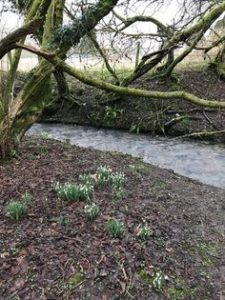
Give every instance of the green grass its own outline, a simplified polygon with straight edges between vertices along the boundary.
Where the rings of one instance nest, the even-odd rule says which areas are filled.
[[[92,77],[96,77],[99,79],[105,80],[109,80],[112,79],[112,75],[110,74],[106,68],[96,67],[94,68],[90,68],[85,71],[88,76]],[[133,66],[121,67],[121,66],[115,68],[115,72],[118,77],[121,81],[122,80],[132,74],[134,68],[131,67]]]
[[[189,61],[184,61],[182,62],[176,66],[175,71],[188,71],[186,70],[193,71],[206,71],[209,64],[207,61],[202,61],[196,62],[198,61],[193,62]]]

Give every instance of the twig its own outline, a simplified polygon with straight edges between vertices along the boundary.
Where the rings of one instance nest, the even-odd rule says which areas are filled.
[[[212,121],[208,116],[205,111],[204,108],[202,112],[203,114],[203,115],[210,125],[212,125],[214,129],[218,130],[218,128]]]
[[[184,135],[174,138],[174,140],[175,140],[191,137],[204,137],[211,136],[219,134],[225,134],[225,129],[223,130],[214,131],[204,132],[197,132],[189,134]]]

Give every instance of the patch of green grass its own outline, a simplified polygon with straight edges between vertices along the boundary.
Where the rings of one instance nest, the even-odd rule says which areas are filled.
[[[224,248],[224,245],[221,246],[221,244],[205,240],[200,240],[194,245],[188,246],[188,250],[192,256],[196,258],[196,256],[200,258],[200,263],[198,267],[199,269],[199,273],[205,280],[205,278],[209,278],[209,272],[215,261],[215,257],[217,257],[218,253],[218,251],[221,251],[221,247]]]
[[[180,71],[189,71],[187,70],[194,71],[200,71],[198,72],[206,71],[209,65],[207,61],[192,62],[190,61],[183,61],[182,63],[178,64],[175,70]]]
[[[205,268],[207,268],[213,265],[213,258],[211,254],[213,252],[216,250],[214,245],[210,243],[207,243],[203,241],[197,244],[197,250],[202,259],[202,266]]]
[[[112,75],[110,74],[106,68],[94,67],[96,68],[90,68],[86,71],[89,76],[94,77],[100,78],[100,79],[104,80],[108,80],[112,79]],[[132,66],[125,66],[121,67],[117,66],[115,69],[115,71],[118,77],[122,80],[128,76],[132,74],[133,70]]]
[[[58,197],[63,200],[68,201],[87,200],[89,200],[92,195],[93,190],[93,186],[92,185],[82,184],[73,184],[67,183],[63,185],[60,185],[58,183],[55,189]]]
[[[96,176],[96,184],[101,187],[105,186],[107,185],[112,187],[113,196],[113,200],[119,200],[123,198],[124,194],[125,177],[124,173],[120,172],[113,173],[111,168],[105,166],[101,166],[97,169]]]
[[[46,155],[48,153],[49,149],[47,145],[41,144],[37,144],[35,148],[36,148],[36,155]]]
[[[150,273],[149,275],[148,272],[146,272],[144,268],[142,269],[138,272],[138,274],[143,281],[149,285],[152,285],[153,277]]]
[[[12,200],[6,207],[6,216],[7,216],[13,219],[18,220],[27,213],[29,206],[32,200],[32,198],[30,194],[26,193],[20,200]]]
[[[74,274],[69,277],[67,281],[67,284],[69,288],[73,288],[75,287],[85,280],[85,274],[81,272],[78,272]]]
[[[175,300],[179,300],[192,299],[192,298],[195,294],[197,290],[195,289],[197,288],[191,288],[187,287],[185,281],[182,279],[177,277],[175,285],[176,286],[168,288],[167,293],[169,297],[169,299]]]
[[[213,265],[213,261],[214,261],[212,253],[213,254],[217,255],[217,252],[219,245],[211,242],[202,240],[203,241],[198,241],[196,245],[194,246],[189,247],[189,250],[191,253],[196,255],[196,252],[201,258],[203,268],[204,267],[209,267]]]
[[[187,115],[187,117],[185,117],[181,120],[181,124],[185,127],[189,126],[190,124],[190,119]]]
[[[84,210],[86,218],[91,221],[95,219],[99,216],[100,212],[100,210],[99,206],[94,203],[93,203],[89,205],[86,205],[84,209]]]
[[[144,164],[145,163],[141,162],[139,163],[133,164],[128,166],[129,170],[131,171],[133,175],[137,176],[142,175],[150,175],[152,172],[152,168],[149,164],[149,166]]]
[[[18,150],[12,149],[9,154],[9,158],[17,158],[15,159],[19,158],[19,155],[17,151]]]
[[[196,291],[195,289],[186,288],[182,288],[170,287],[167,292],[169,296],[169,299],[176,300],[178,300],[193,299],[189,297],[193,297]]]
[[[107,231],[111,237],[116,238],[120,237],[124,234],[125,228],[123,222],[121,222],[115,219],[112,219],[108,221],[106,227]]]
[[[212,251],[213,249],[214,251],[214,245],[209,242],[204,241],[200,241],[197,245],[197,249],[198,251],[201,255],[205,255]]]

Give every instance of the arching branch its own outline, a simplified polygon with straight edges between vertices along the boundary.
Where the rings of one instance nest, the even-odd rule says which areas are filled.
[[[108,83],[104,81],[93,78],[87,75],[83,72],[69,65],[55,54],[40,50],[33,47],[25,46],[27,50],[37,54],[43,57],[53,64],[55,68],[59,67],[65,72],[84,83],[98,88],[107,91],[123,95],[128,95],[136,97],[144,97],[149,99],[168,100],[184,100],[191,103],[204,107],[215,108],[225,108],[225,101],[209,100],[203,99],[192,94],[182,91],[165,92],[155,91],[149,91],[140,89],[118,86]]]

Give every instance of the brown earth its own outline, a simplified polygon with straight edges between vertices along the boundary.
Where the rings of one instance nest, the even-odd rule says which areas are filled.
[[[30,138],[23,142],[20,155],[10,161],[0,161],[0,168],[0,300],[19,299],[78,299],[92,300],[123,299],[157,300],[170,299],[222,300],[225,296],[225,257],[224,253],[225,237],[224,225],[225,219],[225,190],[211,187],[144,163],[138,159],[115,153],[108,153],[72,146],[55,141]],[[101,214],[97,219],[91,222],[84,217],[85,201],[68,202],[58,199],[54,190],[56,183],[72,182],[77,183],[81,174],[94,174],[100,165],[110,166],[115,171],[124,171],[126,180],[124,198],[113,201],[111,188],[95,188],[92,200],[100,206]],[[30,193],[33,199],[27,215],[16,222],[5,215],[5,208],[11,199],[20,198],[26,192]],[[126,230],[121,238],[111,238],[106,230],[106,222],[113,217],[124,223]],[[149,239],[143,243],[138,235],[138,225],[148,223],[152,233]],[[67,227],[59,223],[60,216],[69,220]]]

